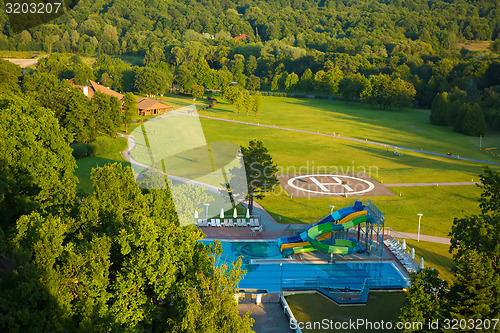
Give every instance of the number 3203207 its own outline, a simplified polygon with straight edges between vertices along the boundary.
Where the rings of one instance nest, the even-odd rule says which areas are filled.
[[[8,3],[8,1],[5,5],[5,10],[6,14],[57,14],[62,7],[62,3],[30,3],[26,2],[18,3]]]

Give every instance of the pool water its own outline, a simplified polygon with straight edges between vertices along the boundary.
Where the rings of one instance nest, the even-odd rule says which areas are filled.
[[[338,261],[334,263],[323,264],[313,263],[282,261],[280,267],[280,262],[283,258],[279,250],[277,242],[257,242],[221,241],[223,251],[216,264],[229,264],[241,256],[242,262],[242,269],[246,271],[246,275],[239,283],[239,289],[252,289],[267,290],[267,292],[279,292],[281,288],[286,289],[314,287],[324,287],[344,289],[349,288],[353,290],[360,289],[365,285],[371,288],[383,288],[396,289],[408,286],[408,279],[402,274],[394,263],[389,261]],[[203,244],[208,244],[212,241],[203,240]],[[251,259],[265,259],[256,261]]]

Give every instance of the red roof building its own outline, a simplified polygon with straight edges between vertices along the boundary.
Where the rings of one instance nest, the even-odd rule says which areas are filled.
[[[162,103],[150,98],[145,98],[139,97],[137,100],[137,104],[139,111],[139,115],[147,116],[150,115],[160,115],[166,113],[169,109],[173,111],[173,107]],[[91,99],[97,91],[107,95],[113,96],[119,99],[123,106],[125,96],[109,88],[103,86],[91,80],[87,81],[90,83],[86,86],[74,85],[74,81],[72,78],[69,82],[76,87],[82,90],[87,97]]]
[[[245,34],[242,34],[236,37],[233,38],[236,40],[240,40],[244,39],[245,40],[250,38],[251,37]]]

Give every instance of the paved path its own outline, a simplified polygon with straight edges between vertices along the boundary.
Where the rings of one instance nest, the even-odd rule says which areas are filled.
[[[423,241],[451,245],[450,240],[449,238],[426,235],[422,235],[421,233],[420,238],[420,240]],[[394,236],[402,238],[406,238],[410,239],[417,240],[417,234],[404,232],[393,231],[392,233],[391,231],[391,236]]]
[[[290,328],[288,319],[284,313],[280,304],[276,303],[263,303],[259,305],[255,304],[240,304],[238,305],[240,316],[250,311],[251,313],[250,317],[255,320],[252,330],[257,333],[282,333],[293,332]]]
[[[233,120],[226,119],[208,116],[198,115],[190,115],[208,119],[222,121],[254,126],[277,129],[296,132],[322,136],[351,141],[367,144],[391,148],[397,148],[409,151],[425,154],[456,159],[472,162],[497,165],[500,165],[500,163],[455,156],[451,157],[446,154],[437,153],[433,152],[420,150],[398,146],[390,144],[383,143],[366,140],[352,138],[339,136],[317,132],[289,128],[271,125],[255,124],[255,123]]]
[[[482,184],[479,182],[438,182],[436,183],[403,183],[383,184],[383,185],[387,187],[406,187],[425,186],[458,186]]]

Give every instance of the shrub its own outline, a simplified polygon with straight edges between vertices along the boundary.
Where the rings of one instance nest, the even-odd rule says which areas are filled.
[[[89,154],[89,147],[87,144],[83,143],[74,143],[69,146],[73,149],[73,150],[72,154],[75,159],[77,159],[85,157]]]
[[[108,139],[102,138],[97,138],[97,139],[89,144],[89,155],[93,156],[100,155],[104,154],[110,151],[111,147],[111,146]]]

